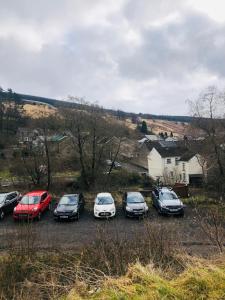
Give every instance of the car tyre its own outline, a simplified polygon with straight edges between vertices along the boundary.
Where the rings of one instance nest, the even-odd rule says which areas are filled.
[[[37,218],[38,221],[42,220],[41,219],[41,212],[39,212]]]
[[[163,214],[160,208],[158,208],[157,212],[158,210],[158,215],[160,216],[164,215]]]
[[[79,221],[80,215],[79,210],[77,213],[76,219],[74,220]]]
[[[0,220],[2,220],[3,219],[5,214],[4,213],[3,211],[0,211]]]

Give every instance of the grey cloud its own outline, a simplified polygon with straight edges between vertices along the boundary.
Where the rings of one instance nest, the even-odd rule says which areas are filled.
[[[185,102],[187,98],[197,95],[206,85],[224,82],[225,68],[223,56],[225,40],[225,25],[216,23],[204,15],[190,10],[180,1],[163,1],[158,2],[146,0],[137,1],[131,0],[105,1],[79,0],[81,1],[67,0],[31,1],[26,0],[16,1],[11,0],[7,1],[0,0],[0,58],[1,62],[0,77],[0,86],[9,87],[19,92],[45,96],[62,98],[70,94],[83,97],[90,101],[97,101],[104,106],[139,112],[159,113],[184,114],[188,112]],[[161,20],[174,13],[178,10],[181,17],[172,19],[167,22],[160,24]],[[158,26],[153,26],[152,22],[160,20]]]
[[[206,69],[208,71],[218,75],[224,77],[225,73],[224,51],[225,37],[225,26],[221,26],[206,17],[192,12],[186,15],[182,21],[173,23],[160,27],[152,27],[142,32],[144,44],[139,48],[130,56],[123,57],[120,62],[120,72],[125,77],[131,77],[139,80],[164,76],[165,77],[174,78],[174,80],[179,80],[179,78],[184,77],[191,72],[195,72],[201,69]],[[215,43],[219,39],[219,44]]]

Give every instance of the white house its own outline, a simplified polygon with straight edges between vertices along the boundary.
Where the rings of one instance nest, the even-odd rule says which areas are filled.
[[[147,157],[148,165],[148,170],[149,176],[155,180],[159,180],[167,184],[172,184],[178,182],[187,184],[192,183],[196,183],[202,180],[204,172],[204,164],[202,159],[200,155],[195,153],[191,153],[184,145],[174,142],[167,142],[163,141],[163,142],[154,143],[154,145],[150,145],[149,152]]]

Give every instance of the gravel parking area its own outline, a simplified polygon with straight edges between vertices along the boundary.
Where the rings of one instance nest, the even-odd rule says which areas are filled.
[[[89,244],[95,240],[98,235],[99,229],[103,228],[109,237],[113,235],[131,237],[139,236],[144,233],[146,222],[148,222],[154,226],[164,226],[173,230],[178,234],[182,245],[187,249],[189,253],[196,253],[203,254],[209,251],[208,247],[213,248],[207,240],[205,235],[203,235],[199,226],[195,221],[195,212],[191,207],[187,207],[184,218],[174,217],[159,216],[153,207],[150,207],[149,216],[145,219],[133,219],[125,218],[121,207],[117,207],[117,213],[115,218],[107,220],[103,219],[98,220],[94,219],[92,209],[89,205],[81,216],[79,221],[66,221],[56,222],[53,217],[52,211],[46,211],[42,216],[41,222],[36,221],[32,222],[32,231],[36,246],[42,249],[51,249],[78,250],[82,247]],[[28,229],[27,223],[18,223],[13,221],[12,215],[7,215],[0,223],[0,249],[4,251],[8,248],[16,244],[16,240],[25,235]]]

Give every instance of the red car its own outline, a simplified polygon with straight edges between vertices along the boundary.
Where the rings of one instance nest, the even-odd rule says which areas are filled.
[[[46,191],[44,190],[39,190],[41,191],[36,191],[30,192],[24,195],[21,200],[15,208],[14,207],[13,216],[14,220],[25,219],[36,219],[40,220],[42,212],[50,208],[51,203],[52,199],[51,195]]]

